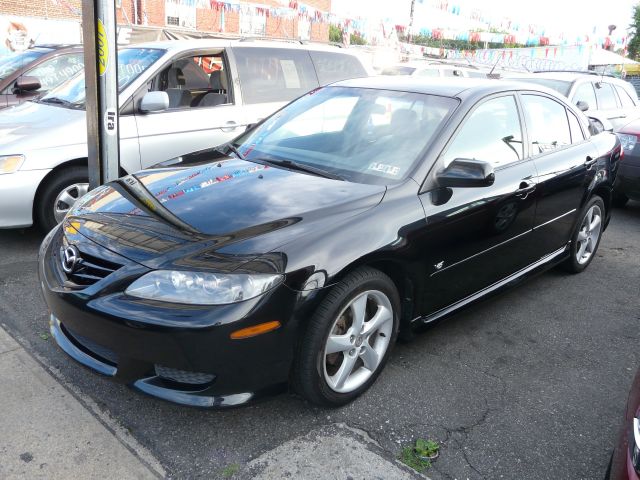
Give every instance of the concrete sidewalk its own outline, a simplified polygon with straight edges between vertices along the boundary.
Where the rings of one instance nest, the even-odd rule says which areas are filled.
[[[64,387],[0,327],[0,479],[22,478],[35,479],[39,478],[56,479],[79,478],[88,479],[101,478],[136,479],[158,478],[165,475],[158,465],[151,465],[145,461],[115,435],[113,430],[83,405],[81,401]]]

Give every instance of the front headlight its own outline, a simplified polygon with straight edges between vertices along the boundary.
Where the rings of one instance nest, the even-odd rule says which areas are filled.
[[[631,152],[634,148],[638,140],[638,136],[631,134],[627,134],[617,133],[619,138],[622,146],[626,153]]]
[[[4,174],[13,173],[19,169],[23,164],[25,159],[24,155],[7,155],[5,156],[0,156],[0,174]]]
[[[255,297],[269,290],[282,282],[285,276],[276,274],[225,274],[168,270],[159,270],[145,274],[134,282],[124,292],[129,295],[141,298],[177,303],[207,305],[219,305],[235,303]]]

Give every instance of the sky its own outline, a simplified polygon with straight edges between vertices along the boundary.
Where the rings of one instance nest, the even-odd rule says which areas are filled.
[[[506,17],[525,25],[530,23],[542,25],[551,32],[563,32],[568,35],[593,34],[595,27],[597,35],[607,35],[607,25],[613,24],[617,25],[616,35],[626,30],[631,22],[633,7],[640,0],[537,0],[533,1],[513,0],[450,0],[448,4],[459,5],[463,8],[482,10],[488,16],[500,18]],[[371,17],[388,18],[399,24],[408,23],[410,0],[332,0],[332,11],[340,16],[351,17],[364,16]],[[432,9],[422,7],[417,0],[414,22],[417,26],[423,25],[433,28],[469,28],[469,21],[461,18],[457,19],[450,15],[442,16]],[[436,0],[423,0],[426,5],[436,3]],[[447,25],[433,25],[433,23],[447,23]]]

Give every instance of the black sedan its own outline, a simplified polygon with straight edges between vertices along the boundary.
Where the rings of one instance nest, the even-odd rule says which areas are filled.
[[[214,407],[234,406],[290,387],[314,403],[330,406],[344,405],[365,391],[378,377],[399,334],[408,338],[415,327],[433,322],[504,287],[557,264],[576,274],[590,265],[609,219],[613,180],[621,148],[616,136],[607,132],[590,137],[586,117],[552,91],[524,84],[471,79],[423,80],[381,77],[346,81],[308,92],[223,148],[193,153],[176,166],[142,171],[91,191],[44,240],[40,252],[40,282],[51,313],[50,329],[59,346],[79,363],[153,396],[188,405]]]

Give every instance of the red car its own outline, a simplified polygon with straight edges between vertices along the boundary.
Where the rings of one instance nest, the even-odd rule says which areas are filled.
[[[624,424],[621,430],[618,443],[613,453],[608,478],[610,480],[640,480],[640,369],[635,378],[629,394],[625,415]]]

